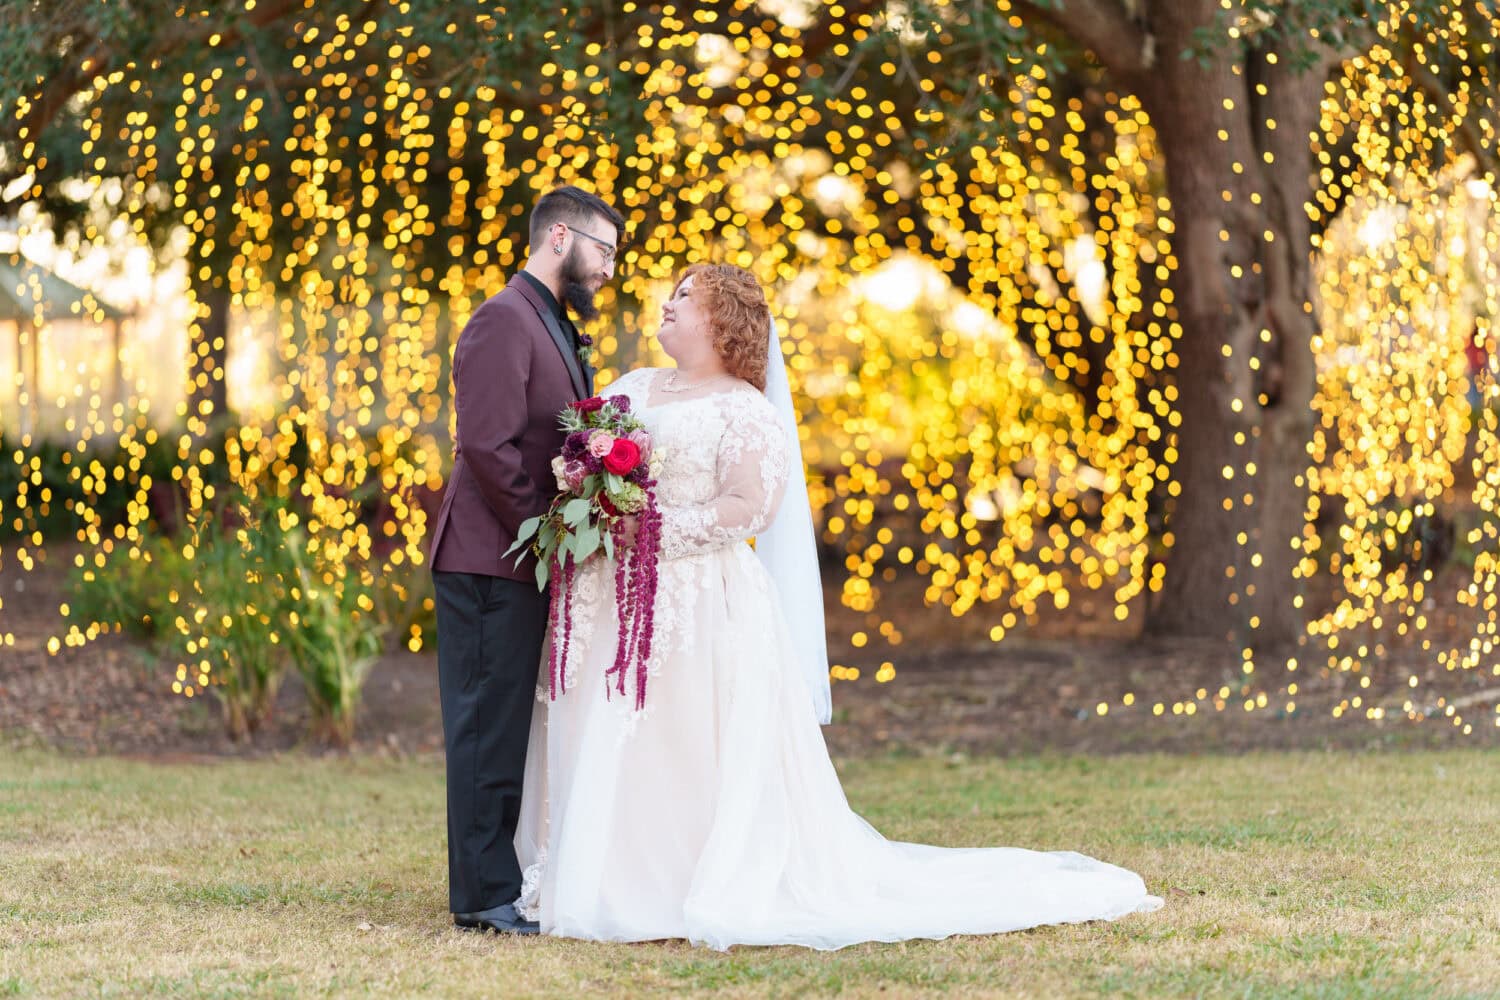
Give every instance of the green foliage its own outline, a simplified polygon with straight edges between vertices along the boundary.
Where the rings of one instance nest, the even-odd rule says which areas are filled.
[[[1473,570],[1483,554],[1494,552],[1500,539],[1500,516],[1496,512],[1475,508],[1456,511],[1454,518],[1454,561],[1469,570]]]
[[[930,0],[815,10],[801,30],[752,3],[705,5],[684,22],[669,8],[653,5],[515,3],[499,9],[481,2],[324,0],[315,5],[265,0],[248,13],[240,0],[211,0],[167,17],[143,7],[98,2],[52,5],[0,0],[13,30],[0,43],[0,110],[26,109],[0,116],[0,187],[29,171],[33,183],[24,198],[40,206],[59,231],[84,232],[98,225],[69,193],[69,180],[85,174],[133,183],[146,177],[159,197],[125,198],[120,208],[160,247],[180,225],[205,235],[204,218],[233,219],[237,206],[268,192],[277,201],[306,182],[307,170],[306,121],[328,108],[322,147],[339,151],[337,187],[350,195],[350,217],[380,236],[415,194],[361,178],[363,168],[410,156],[404,129],[392,129],[380,113],[392,81],[424,89],[423,117],[435,125],[496,110],[542,126],[531,138],[511,135],[503,159],[518,164],[539,153],[544,135],[573,123],[627,153],[654,128],[647,120],[657,66],[674,62],[696,77],[714,65],[692,45],[698,37],[756,38],[743,77],[732,85],[688,88],[685,101],[740,111],[746,94],[766,107],[811,104],[821,109],[799,142],[840,155],[849,95],[894,109],[896,143],[871,163],[870,176],[906,158],[919,171],[948,151],[1015,137],[1013,85],[1039,66],[1051,73],[1088,63],[1084,50],[1050,19],[1015,21],[994,3],[958,5]],[[446,203],[456,182],[481,190],[493,159],[483,143],[471,141],[436,153],[422,203]],[[276,213],[261,239],[291,272],[280,279],[291,288],[304,273],[327,275],[332,254],[303,254],[309,235],[299,213]],[[424,221],[425,238],[405,248],[423,258],[408,265],[447,268],[453,239],[469,245],[487,222],[479,213],[434,213]],[[537,192],[518,183],[494,192],[493,217],[515,220],[510,236],[525,245],[524,214]],[[146,125],[164,137],[175,132],[221,136],[211,155],[177,157],[143,137]],[[689,144],[655,156],[648,169],[657,178],[691,178],[702,171]],[[648,229],[670,199],[641,192],[628,213],[636,231]],[[220,237],[196,248],[216,269],[233,258],[238,241]],[[795,88],[762,86],[762,81],[786,76],[792,46],[807,65]],[[725,118],[726,138],[742,150],[764,142]],[[555,82],[566,75],[590,82],[564,92]],[[820,208],[806,204],[811,228],[820,229]],[[121,79],[97,91],[94,82],[112,72]],[[926,55],[944,53],[943,69],[935,71]],[[902,205],[889,212],[892,228],[907,213]],[[1036,4],[1065,18],[1061,3]],[[341,68],[339,88],[322,73]],[[82,132],[92,135],[87,155],[79,149]]]
[[[72,509],[84,497],[74,478],[77,468],[71,465],[71,456],[61,444],[45,442],[24,452],[0,438],[0,459],[10,455],[15,461],[0,460],[0,498],[15,498],[13,509],[0,506],[0,541],[27,537],[39,532],[44,538],[60,536],[73,521]]]
[[[304,534],[294,527],[282,535],[280,547],[291,567],[277,582],[279,626],[292,662],[301,678],[313,710],[315,733],[331,742],[346,746],[352,741],[357,708],[364,681],[382,651],[381,631],[371,613],[375,608],[375,577],[369,570],[328,565],[309,552]]]
[[[108,557],[98,557],[73,571],[70,581],[70,616],[87,623],[119,628],[154,640],[159,651],[177,666],[176,689],[188,693],[211,690],[223,707],[226,727],[236,740],[249,739],[268,717],[286,668],[271,613],[278,609],[275,592],[265,584],[276,577],[282,550],[253,523],[234,526],[243,509],[219,507],[192,521],[185,539],[150,538],[133,547],[120,546]]]
[[[624,191],[633,149],[653,131],[644,110],[660,92],[652,77],[663,65],[679,67],[686,86],[668,104],[710,108],[723,122],[724,155],[775,148],[769,140],[735,123],[750,105],[778,119],[788,106],[807,110],[795,129],[798,146],[845,160],[848,125],[858,122],[867,136],[883,126],[891,141],[861,154],[856,173],[872,178],[888,173],[899,190],[939,160],[962,161],[971,147],[1015,144],[1063,176],[1074,168],[1049,116],[1036,117],[1032,99],[1080,108],[1086,120],[1109,110],[1101,95],[1129,90],[1132,80],[1111,78],[1110,38],[1093,37],[1083,23],[1115,20],[1151,36],[1150,4],[1112,0],[957,4],[943,0],[811,6],[805,16],[774,18],[758,3],[700,5],[685,19],[669,5],[512,3],[500,8],[474,0],[322,0],[317,5],[266,0],[248,11],[240,0],[209,0],[166,16],[146,7],[102,2],[55,4],[0,0],[9,30],[0,42],[0,107],[21,113],[0,115],[0,186],[29,171],[34,182],[23,198],[40,204],[61,230],[85,228],[67,184],[80,175],[148,181],[158,197],[127,198],[120,208],[159,245],[179,225],[211,238],[206,218],[233,218],[237,207],[267,193],[276,202],[308,181],[309,120],[321,121],[318,147],[335,153],[325,187],[348,199],[349,220],[379,239],[409,203],[447,204],[456,186],[482,190],[494,158],[483,142],[448,143],[445,123],[497,113],[541,127],[503,140],[506,163],[536,162],[542,136],[571,124],[620,147]],[[1273,48],[1298,66],[1375,41],[1391,7],[1372,0],[1249,0],[1207,5],[1192,47],[1155,57],[1243,63],[1247,46]],[[422,193],[369,181],[366,171],[410,156],[405,132],[422,124],[391,128],[381,113],[388,86],[418,88],[434,148]],[[328,275],[337,245],[292,211],[274,213],[257,239],[288,273],[265,277],[292,288],[303,274]],[[1484,30],[1462,40],[1446,29],[1460,15],[1447,0],[1408,0],[1394,46],[1431,64],[1454,55],[1418,41],[1432,32],[1454,46],[1487,44]],[[638,233],[660,218],[674,180],[701,175],[700,152],[683,142],[638,164],[657,187],[636,190],[628,212]],[[449,267],[453,241],[473,247],[481,212],[434,213],[423,222],[424,238],[402,244],[408,269]],[[885,242],[945,258],[943,241],[929,237],[903,198],[869,202]],[[524,245],[523,216],[536,192],[524,183],[495,190],[484,215],[508,221],[507,236]],[[715,50],[696,45],[705,39],[755,40],[734,83],[707,85]],[[141,130],[217,137],[211,154],[174,156]],[[866,234],[812,203],[801,206],[809,230],[852,240]],[[195,249],[215,262],[232,257],[239,240],[223,232]],[[1113,151],[1089,143],[1092,172]],[[374,253],[371,267],[394,266]],[[117,82],[94,90],[112,72]]]
[[[128,522],[131,503],[144,478],[163,487],[171,483],[170,471],[176,459],[175,447],[163,438],[154,438],[150,444],[104,444],[96,439],[80,451],[59,442],[44,441],[24,447],[0,434],[0,543],[40,535],[43,540],[64,537],[96,519],[101,526],[110,527]],[[121,479],[107,479],[103,472],[120,468],[124,473]]]
[[[68,585],[70,617],[84,622],[122,629],[140,638],[156,638],[172,625],[173,595],[193,577],[191,565],[176,544],[159,537],[152,537],[138,544],[134,558],[126,547],[117,548],[113,555],[73,568]]]
[[[1404,51],[1420,53],[1422,61],[1447,69],[1450,61],[1440,47],[1424,46],[1418,40],[1430,36],[1447,38],[1456,16],[1451,0],[1402,0],[1398,31],[1392,32],[1385,28],[1392,16],[1392,5],[1378,0],[1300,0],[1294,4],[1281,0],[1244,0],[1235,5],[1220,5],[1213,24],[1196,29],[1193,46],[1180,53],[1181,59],[1194,59],[1206,68],[1220,58],[1237,59],[1246,42],[1266,51],[1276,51],[1294,70],[1305,71],[1320,65],[1328,54],[1367,49],[1380,38]]]
[[[183,553],[191,552],[192,577],[177,597],[173,630],[163,633],[169,648],[179,657],[186,684],[208,685],[224,706],[226,723],[234,739],[248,739],[270,715],[287,665],[278,628],[286,592],[283,581],[290,574],[285,536],[256,520],[245,506],[236,506],[227,517],[224,507],[190,521],[190,539]]]
[[[248,12],[242,0],[217,0],[174,11],[85,0],[59,9],[22,0],[0,0],[0,15],[8,25],[0,55],[0,187],[29,172],[34,184],[24,197],[42,207],[60,232],[91,229],[84,206],[69,194],[69,179],[88,174],[127,182],[147,176],[160,196],[130,199],[123,212],[159,248],[184,224],[202,232],[202,218],[233,218],[237,207],[264,191],[278,199],[306,182],[305,148],[285,137],[302,135],[311,109],[333,106],[328,147],[362,151],[342,160],[341,186],[376,228],[404,209],[410,193],[364,181],[359,170],[409,155],[403,130],[390,128],[382,110],[389,84],[400,79],[429,90],[428,120],[444,123],[464,116],[460,106],[501,108],[541,121],[578,122],[599,134],[632,133],[648,65],[601,55],[600,44],[631,39],[644,14],[625,19],[609,4],[565,8],[539,3],[508,4],[502,9],[445,0],[322,0],[316,5],[267,0]],[[298,255],[309,237],[296,214],[277,217],[265,236],[279,260],[290,254],[299,273],[328,273],[330,256]],[[167,155],[141,136],[140,126],[226,136],[211,156],[181,158]],[[426,202],[451,188],[450,166],[471,180],[485,176],[491,160],[480,143],[444,151],[444,167],[434,170]],[[563,102],[541,98],[533,74],[549,61],[604,85]],[[484,222],[475,212],[433,218],[426,243],[435,249],[456,236],[472,236]],[[326,44],[336,66],[353,67],[341,89],[330,85],[307,53]],[[500,218],[517,218],[536,196],[528,185],[501,192]],[[235,257],[235,240],[218,239],[196,249],[219,270]],[[87,157],[79,151],[78,129],[103,124]],[[113,71],[125,81],[96,90],[96,81]],[[517,140],[506,153],[515,158],[523,145]],[[436,266],[445,256],[437,251],[426,261]]]
[[[149,638],[176,666],[179,689],[211,692],[223,706],[226,727],[235,739],[250,739],[271,715],[277,692],[290,668],[299,676],[312,708],[314,736],[344,746],[352,740],[363,683],[383,649],[382,637],[397,627],[407,627],[425,607],[423,586],[411,589],[373,573],[368,565],[338,564],[325,557],[284,502],[261,502],[255,511],[242,496],[222,502],[190,521],[182,538],[154,537],[73,570],[70,582],[70,614],[76,621],[121,629]]]

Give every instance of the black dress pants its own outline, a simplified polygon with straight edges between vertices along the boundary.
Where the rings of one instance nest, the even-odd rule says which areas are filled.
[[[520,895],[522,878],[513,843],[519,819],[527,745],[548,611],[547,597],[532,584],[477,574],[434,572],[440,699],[446,754],[448,844],[451,912],[468,914],[512,902]]]

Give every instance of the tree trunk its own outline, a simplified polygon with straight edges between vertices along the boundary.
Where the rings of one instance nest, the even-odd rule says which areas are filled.
[[[1214,24],[1216,0],[1183,0],[1154,7],[1152,25],[1164,56],[1142,94],[1161,140],[1176,231],[1173,250],[1179,260],[1174,282],[1180,337],[1177,388],[1181,423],[1176,436],[1175,478],[1182,489],[1167,522],[1173,537],[1163,591],[1147,622],[1151,632],[1247,639],[1250,613],[1242,593],[1250,560],[1249,543],[1259,512],[1268,508],[1258,496],[1247,505],[1244,495],[1259,492],[1247,469],[1258,410],[1250,360],[1261,326],[1258,322],[1264,282],[1255,261],[1260,240],[1246,177],[1257,169],[1246,78],[1236,72],[1241,61],[1237,43],[1204,64],[1176,54],[1195,46],[1194,30]]]
[[[1163,592],[1147,623],[1151,632],[1231,638],[1259,649],[1286,649],[1304,635],[1306,618],[1296,572],[1306,501],[1307,446],[1313,427],[1312,401],[1316,386],[1310,230],[1305,205],[1312,193],[1310,134],[1316,129],[1325,64],[1298,73],[1288,59],[1273,65],[1241,42],[1226,42],[1205,67],[1195,60],[1166,58],[1143,95],[1161,137],[1177,234],[1175,288],[1181,335],[1177,384],[1180,416],[1175,471],[1182,490],[1168,523],[1174,537]],[[1187,0],[1154,8],[1152,24],[1167,54],[1191,47],[1195,29],[1213,24],[1215,0]]]
[[[1272,334],[1265,356],[1263,423],[1257,454],[1256,499],[1259,515],[1254,547],[1262,563],[1252,569],[1251,622],[1258,625],[1256,646],[1285,651],[1305,637],[1306,615],[1304,587],[1297,571],[1307,499],[1308,446],[1316,420],[1312,407],[1317,384],[1313,339],[1319,329],[1313,309],[1314,288],[1310,223],[1305,207],[1313,192],[1311,137],[1317,129],[1325,65],[1298,73],[1287,68],[1289,59],[1270,66],[1258,55],[1251,60],[1251,80],[1265,83],[1267,93],[1255,116],[1257,126],[1274,120],[1275,128],[1259,128],[1261,152],[1272,157],[1262,168],[1266,210],[1273,239],[1263,246],[1266,276],[1266,329]]]

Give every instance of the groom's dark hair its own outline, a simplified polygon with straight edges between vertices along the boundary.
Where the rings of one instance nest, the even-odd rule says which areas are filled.
[[[625,221],[623,216],[600,197],[575,186],[567,185],[555,189],[542,196],[533,207],[529,222],[529,246],[533,253],[549,228],[558,223],[583,226],[597,216],[607,220],[615,227],[617,240],[624,238]]]

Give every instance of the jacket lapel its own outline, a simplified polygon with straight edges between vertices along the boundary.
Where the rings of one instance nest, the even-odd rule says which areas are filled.
[[[552,340],[562,357],[574,389],[580,399],[588,396],[591,380],[582,367],[582,363],[556,316],[535,294],[524,280],[517,280],[513,283],[529,301],[544,323]]]
[[[544,306],[539,311],[553,341],[561,354],[566,365],[573,385],[580,398],[584,398],[588,395],[585,377],[581,367],[582,363],[562,327],[555,314]]]

